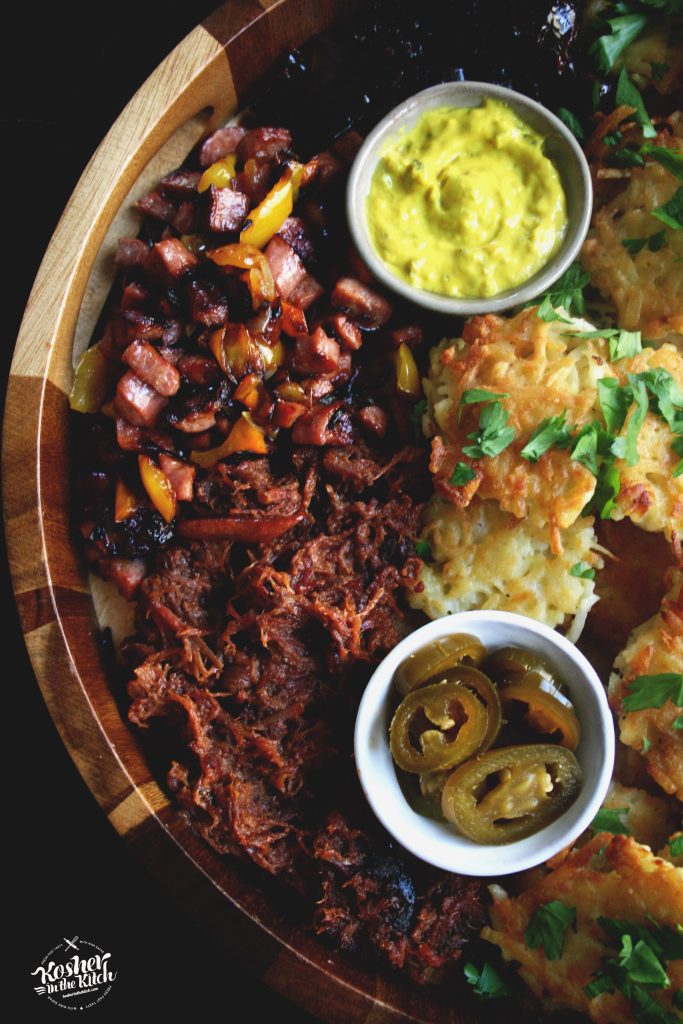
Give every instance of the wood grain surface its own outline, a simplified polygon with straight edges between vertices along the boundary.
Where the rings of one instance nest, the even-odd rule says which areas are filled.
[[[45,702],[74,761],[114,828],[131,843],[137,855],[211,933],[277,991],[328,1022],[473,1022],[478,1018],[467,1008],[454,1006],[447,994],[425,994],[402,978],[387,975],[322,947],[297,924],[285,897],[252,869],[217,855],[191,831],[155,779],[144,750],[112,692],[98,641],[88,583],[69,526],[68,394],[75,360],[88,343],[113,277],[112,254],[115,237],[131,229],[130,205],[165,170],[178,164],[198,139],[237,111],[248,88],[278,54],[323,29],[353,6],[348,0],[230,0],[192,31],[166,58],[128,104],[91,159],[65,209],[37,275],[18,336],[7,393],[3,445],[5,523],[12,581],[26,644]]]

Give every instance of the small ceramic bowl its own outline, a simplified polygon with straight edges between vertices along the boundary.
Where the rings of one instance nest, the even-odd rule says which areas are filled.
[[[481,82],[448,82],[422,91],[395,108],[370,132],[357,154],[348,180],[346,202],[348,225],[361,256],[377,279],[410,301],[441,313],[460,316],[500,311],[533,299],[549,288],[576,258],[588,230],[592,206],[592,186],[589,168],[583,152],[569,129],[554,115],[540,104],[519,93],[503,87]],[[456,298],[421,289],[401,280],[383,260],[372,243],[367,225],[366,206],[373,173],[386,146],[401,130],[412,128],[424,112],[437,107],[466,108],[480,106],[487,98],[506,103],[531,128],[546,137],[544,152],[557,168],[566,196],[568,220],[566,232],[559,249],[541,269],[520,285],[488,298]]]
[[[594,669],[577,648],[559,633],[527,617],[500,611],[471,611],[443,617],[424,626],[409,635],[383,660],[368,683],[357,713],[355,732],[355,758],[361,786],[376,816],[393,837],[415,856],[442,869],[475,876],[501,875],[521,871],[543,863],[575,840],[588,827],[604,800],[612,776],[615,743],[613,722],[604,689]],[[389,728],[395,704],[392,681],[397,668],[410,654],[429,643],[455,633],[468,633],[477,637],[491,652],[507,644],[528,648],[545,658],[556,670],[559,678],[566,684],[583,732],[575,754],[582,770],[582,785],[577,799],[559,818],[532,836],[504,845],[482,845],[463,837],[449,822],[433,820],[412,810],[403,793],[389,748]]]

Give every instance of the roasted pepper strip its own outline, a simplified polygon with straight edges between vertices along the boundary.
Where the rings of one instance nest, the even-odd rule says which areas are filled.
[[[267,454],[268,449],[263,431],[254,423],[249,412],[243,412],[240,417],[232,427],[228,435],[221,445],[205,451],[198,450],[191,453],[191,460],[203,468],[209,468],[217,464],[220,460],[238,452],[244,451],[256,454]]]
[[[166,474],[147,456],[141,454],[138,458],[139,470],[142,483],[145,490],[157,510],[167,522],[171,522],[176,513],[177,503],[175,491]]]
[[[485,707],[468,689],[449,682],[442,682],[413,691],[403,699],[393,718],[390,729],[390,744],[392,756],[399,767],[407,771],[422,774],[446,769],[462,762],[478,750],[486,733],[488,716]]]
[[[106,398],[108,389],[108,365],[100,344],[97,343],[86,350],[80,358],[76,368],[72,387],[69,398],[70,409],[83,413],[95,413],[99,411]]]
[[[250,273],[250,288],[265,302],[274,302],[276,297],[275,285],[270,266],[266,257],[256,246],[239,243],[232,243],[206,253],[207,257],[218,266],[247,270],[258,273]]]
[[[230,154],[225,157],[211,164],[203,173],[197,186],[197,191],[200,193],[207,191],[211,185],[218,188],[229,187],[236,172],[236,154]]]
[[[442,795],[442,810],[445,817],[470,839],[483,844],[503,844],[531,835],[558,818],[577,797],[581,783],[581,770],[573,754],[565,748],[553,745],[534,744],[526,746],[505,747],[483,753],[457,768],[446,781]]]
[[[404,695],[416,688],[434,680],[467,659],[474,665],[478,665],[486,655],[486,649],[477,638],[468,634],[454,634],[439,639],[414,652],[401,663],[393,679],[398,692]]]
[[[128,487],[123,480],[119,478],[116,483],[115,500],[115,521],[120,522],[124,520],[133,513],[138,505],[138,501],[134,494]]]
[[[399,393],[416,399],[421,396],[421,388],[419,372],[413,354],[408,345],[404,341],[392,356],[394,362],[396,386]]]
[[[281,177],[258,206],[250,212],[247,224],[240,234],[240,243],[254,246],[260,249],[266,245],[291,213],[303,172],[303,165],[291,162],[285,169]]]
[[[529,682],[518,685],[505,687],[500,690],[500,697],[504,710],[509,711],[511,703],[516,702],[526,705],[528,709],[524,717],[526,723],[536,732],[547,736],[560,732],[559,744],[571,750],[575,750],[579,744],[581,733],[579,721],[573,710],[562,703],[555,697]]]

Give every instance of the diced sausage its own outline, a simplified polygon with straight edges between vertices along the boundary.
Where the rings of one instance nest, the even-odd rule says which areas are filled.
[[[130,559],[114,558],[109,562],[109,577],[126,600],[132,600],[147,573],[146,565],[143,559]]]
[[[225,323],[228,317],[228,305],[227,300],[215,285],[206,282],[192,281],[189,286],[188,291],[190,302],[192,320],[205,326],[215,326]]]
[[[324,294],[324,288],[311,275],[307,274],[295,287],[288,297],[291,304],[305,310]]]
[[[253,158],[259,158],[271,160],[284,150],[291,146],[292,139],[291,134],[287,129],[276,127],[262,127],[249,130],[240,141],[237,147],[238,156],[244,162]]]
[[[367,433],[379,437],[384,437],[386,433],[388,425],[388,413],[378,406],[368,406],[356,412],[356,419]]]
[[[120,306],[123,310],[139,309],[144,305],[147,300],[149,295],[148,290],[136,282],[131,282],[124,287],[121,297]]]
[[[392,344],[395,348],[399,348],[401,344],[406,344],[412,348],[419,346],[423,339],[423,332],[422,328],[416,325],[409,325],[404,327],[398,328],[390,332],[390,337]]]
[[[157,192],[153,192],[137,201],[136,205],[137,209],[145,215],[165,223],[170,224],[175,216],[176,208],[174,204]]]
[[[306,407],[301,403],[279,400],[274,403],[273,417],[272,421],[275,426],[283,428],[291,428],[298,418],[305,413]]]
[[[145,341],[134,341],[126,349],[121,357],[123,362],[130,367],[139,378],[161,395],[168,397],[177,393],[180,386],[180,375],[177,369],[162,356],[155,348]]]
[[[149,251],[148,247],[145,242],[140,239],[134,238],[120,238],[117,243],[117,248],[115,256],[115,263],[117,267],[132,268],[137,268],[145,266]]]
[[[184,417],[174,423],[175,428],[183,432],[192,434],[201,433],[210,429],[215,425],[216,420],[215,413],[210,410],[199,410],[190,412]]]
[[[342,445],[351,443],[352,433],[348,410],[344,409],[342,403],[337,402],[329,405],[317,405],[300,417],[293,426],[292,439],[297,444],[308,444],[316,446],[324,446],[329,444]]]
[[[136,310],[116,310],[113,314],[111,320],[111,338],[114,348],[120,351],[126,348],[132,341],[140,339],[149,340],[158,340],[162,338],[164,331],[164,327],[149,316]]]
[[[345,315],[338,313],[330,316],[329,323],[338,339],[345,349],[351,351],[355,351],[361,348],[362,342],[362,334],[358,326]]]
[[[327,374],[338,370],[340,358],[340,348],[338,342],[330,338],[321,327],[316,327],[312,335],[299,335],[296,340],[293,361],[293,367],[297,372],[315,374],[320,373]]]
[[[276,234],[271,240],[265,250],[265,254],[271,269],[278,294],[287,301],[295,288],[305,277],[307,273],[300,259],[289,244]]]
[[[331,300],[334,307],[347,311],[350,315],[361,320],[364,326],[369,329],[375,329],[384,325],[392,315],[392,306],[384,297],[354,278],[342,277],[337,282],[332,293]]]
[[[134,426],[122,417],[117,417],[116,422],[116,434],[117,442],[120,448],[125,451],[136,451],[140,450],[142,442],[142,432],[139,427]]]
[[[162,453],[159,457],[160,467],[169,480],[176,494],[177,499],[181,501],[191,501],[193,497],[193,490],[196,468],[183,461]]]
[[[199,153],[199,163],[202,168],[207,167],[231,153],[235,152],[240,141],[246,134],[246,129],[239,126],[230,125],[217,130],[202,143]]]
[[[278,232],[279,236],[289,244],[304,263],[315,260],[315,250],[313,240],[306,224],[300,217],[290,216],[283,223]]]
[[[249,210],[250,201],[248,196],[243,193],[228,187],[218,188],[211,184],[210,189],[209,228],[215,232],[227,232],[239,230],[242,226]]]
[[[357,130],[353,129],[349,129],[336,139],[332,145],[332,149],[336,155],[340,157],[345,164],[350,165],[354,159],[363,142],[363,138]]]
[[[219,373],[219,369],[216,361],[212,358],[196,354],[189,354],[181,356],[177,365],[184,379],[193,384],[206,385],[212,384],[218,379]]]
[[[152,249],[158,261],[171,279],[177,279],[191,269],[197,266],[198,262],[197,257],[187,249],[179,239],[169,238],[155,244]]]
[[[178,344],[182,339],[184,335],[184,327],[182,322],[178,320],[169,320],[164,327],[162,335],[162,344],[166,346],[172,346]]]
[[[180,168],[167,175],[161,180],[160,189],[162,193],[187,199],[192,198],[196,192],[197,186],[201,176],[201,172],[184,168]]]
[[[243,171],[236,175],[232,183],[236,191],[246,194],[255,207],[267,194],[272,168],[269,163],[261,163],[253,159],[248,161]]]
[[[181,235],[185,235],[193,233],[196,227],[196,223],[197,219],[195,206],[192,202],[184,201],[180,205],[171,223],[174,230]]]
[[[344,168],[342,161],[329,151],[324,151],[314,157],[318,165],[318,180],[323,188],[335,180],[342,172]]]
[[[114,406],[116,412],[134,426],[143,427],[153,426],[167,403],[167,399],[159,394],[151,387],[135,375],[132,371],[128,371],[119,379]]]

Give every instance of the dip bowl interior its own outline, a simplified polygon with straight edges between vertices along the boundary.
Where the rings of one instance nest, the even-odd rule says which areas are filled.
[[[348,224],[358,250],[373,274],[384,284],[408,300],[440,313],[461,316],[500,311],[530,300],[542,293],[563,274],[577,256],[588,230],[592,206],[592,186],[589,168],[583,152],[569,129],[552,113],[536,101],[505,87],[478,82],[448,82],[422,91],[395,108],[370,132],[357,154],[348,180],[346,202]],[[456,298],[418,288],[400,279],[384,261],[373,245],[367,223],[367,200],[375,168],[387,145],[402,131],[411,129],[426,111],[439,107],[467,108],[480,106],[488,98],[506,104],[531,128],[545,137],[544,153],[557,168],[566,197],[567,225],[562,242],[552,257],[531,277],[515,287],[488,298]]]
[[[377,818],[398,842],[417,857],[439,868],[473,876],[503,875],[525,870],[548,860],[573,841],[587,828],[604,800],[612,774],[615,744],[612,717],[602,683],[586,658],[571,642],[550,628],[527,617],[500,611],[470,611],[443,617],[425,625],[408,636],[383,660],[369,681],[358,710],[354,739],[356,764],[361,786]],[[413,810],[403,793],[389,747],[389,729],[395,703],[392,681],[397,668],[412,652],[454,633],[469,633],[480,639],[490,653],[503,646],[512,645],[527,648],[547,660],[567,687],[583,732],[575,755],[582,770],[582,785],[577,799],[559,818],[531,836],[503,845],[482,845],[463,837],[449,822],[433,820]]]

